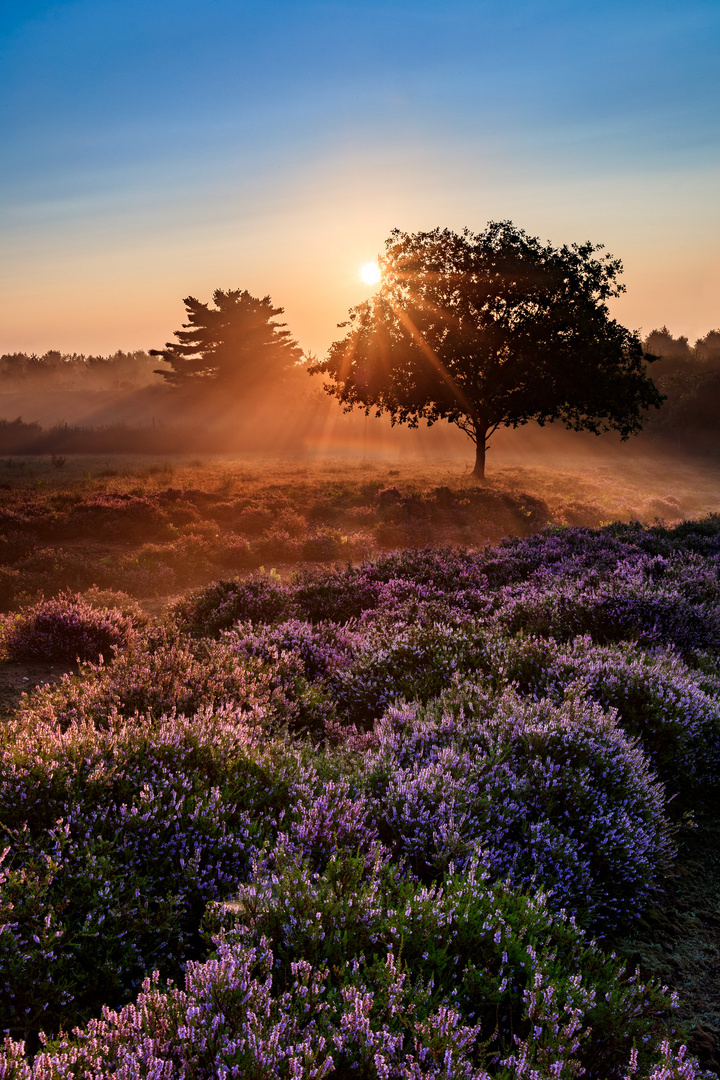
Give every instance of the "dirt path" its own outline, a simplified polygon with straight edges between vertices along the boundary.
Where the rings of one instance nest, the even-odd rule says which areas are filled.
[[[77,671],[77,665],[70,665],[59,663],[50,664],[39,662],[16,662],[6,661],[0,663],[0,718],[7,718],[16,708],[23,693],[28,692],[45,683],[56,683],[65,673]]]

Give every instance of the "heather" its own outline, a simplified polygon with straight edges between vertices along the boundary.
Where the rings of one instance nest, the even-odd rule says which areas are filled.
[[[329,567],[305,565],[292,573],[255,570],[195,588],[149,621],[108,593],[59,595],[6,617],[3,647],[12,654],[80,658],[80,670],[25,697],[0,734],[0,796],[5,852],[0,880],[0,1025],[10,1033],[3,1066],[6,1076],[491,1076],[691,1077],[698,1074],[682,1045],[673,991],[625,960],[627,943],[673,886],[675,840],[692,813],[714,807],[720,734],[717,601],[720,522],[714,517],[672,526],[615,523],[603,528],[553,527],[491,547],[420,547]]]
[[[57,597],[37,604],[6,622],[2,642],[5,653],[11,659],[33,659],[67,661],[96,661],[105,656],[111,658],[115,651],[127,645],[135,629],[136,620],[114,607],[97,607],[82,595],[61,594]]]

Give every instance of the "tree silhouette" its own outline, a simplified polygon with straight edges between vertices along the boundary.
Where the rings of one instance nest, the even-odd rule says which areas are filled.
[[[183,301],[188,313],[188,322],[174,334],[178,343],[168,342],[164,350],[150,350],[151,355],[162,357],[172,370],[158,369],[159,373],[172,385],[217,386],[248,390],[279,377],[302,357],[302,352],[283,323],[275,321],[284,309],[273,307],[270,297],[256,298],[246,291],[217,289],[213,294],[214,309],[190,296]]]
[[[642,429],[642,410],[660,405],[663,399],[644,369],[646,358],[639,337],[612,320],[605,301],[625,290],[618,280],[622,264],[590,243],[555,249],[508,222],[491,222],[481,234],[440,230],[410,234],[394,229],[386,243],[381,284],[374,297],[349,312],[346,336],[332,345],[326,358],[308,369],[331,379],[326,389],[346,406],[390,413],[391,421],[416,427],[421,418],[431,425],[442,418],[460,427],[476,445],[475,475],[484,478],[486,448],[497,428],[558,420],[572,430],[619,431],[622,440]]]

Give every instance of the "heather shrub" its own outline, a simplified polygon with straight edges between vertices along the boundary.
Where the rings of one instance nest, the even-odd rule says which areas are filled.
[[[679,588],[652,582],[636,582],[619,579],[600,579],[596,573],[579,580],[561,580],[513,587],[503,591],[495,619],[505,633],[513,634],[519,631],[564,640],[586,633],[599,644],[631,639],[647,647],[671,645],[680,652],[703,648],[717,648],[720,643],[720,622],[716,605],[695,603],[687,599]]]
[[[304,620],[293,619],[270,626],[239,622],[232,630],[224,633],[223,640],[238,656],[255,657],[265,661],[276,660],[279,654],[292,654],[302,662],[304,674],[310,679],[327,680],[336,672],[348,667],[361,635],[350,627],[331,623],[314,624]]]
[[[168,512],[149,496],[115,495],[104,493],[71,506],[63,517],[61,529],[65,536],[86,536],[91,534],[97,537],[142,544],[152,537],[158,540],[169,538],[171,534]],[[57,525],[53,524],[51,531],[57,536]]]
[[[111,609],[116,609],[131,620],[136,627],[143,627],[148,624],[149,618],[137,601],[127,593],[119,590],[104,589],[94,586],[82,593],[82,599],[92,607],[98,610]]]
[[[19,529],[7,528],[0,536],[0,565],[10,564],[26,556],[33,551],[35,544],[34,538]]]
[[[355,968],[371,975],[383,970],[388,954],[399,959],[399,967],[411,985],[429,988],[426,1009],[453,1007],[465,1023],[478,1026],[480,1037],[475,1049],[480,1061],[496,1066],[524,1044],[538,1064],[573,1063],[595,1077],[616,1076],[635,1045],[642,1047],[639,1065],[648,1067],[658,1035],[664,1031],[672,1003],[667,990],[632,976],[616,958],[606,955],[564,914],[551,911],[543,894],[520,892],[501,882],[490,882],[481,864],[472,861],[462,874],[450,873],[429,888],[399,873],[376,846],[357,853],[341,852],[332,857],[320,875],[307,860],[279,845],[268,860],[257,860],[250,878],[230,904],[210,904],[205,926],[223,946],[267,947],[273,952],[273,991],[279,995],[293,992],[298,958],[327,973],[330,984],[342,992]],[[576,1039],[557,1038],[572,1016],[577,1018]],[[531,1017],[530,998],[540,989],[537,1011]]]
[[[400,861],[428,880],[453,862],[463,864],[477,852],[493,877],[526,887],[536,880],[549,890],[552,905],[568,910],[601,933],[638,917],[668,864],[671,847],[662,789],[655,781],[641,750],[626,738],[613,715],[579,696],[557,705],[548,700],[529,703],[508,690],[500,698],[471,686],[465,703],[457,694],[453,708],[435,702],[424,708],[412,705],[390,711],[376,727],[376,747],[367,752],[362,767],[365,790],[376,814],[380,837]]]
[[[604,707],[617,710],[619,722],[627,734],[638,739],[656,772],[672,793],[685,795],[716,784],[720,778],[720,683],[690,668],[673,650],[647,652],[628,643],[601,646],[594,644],[588,636],[579,637],[566,646],[551,639],[521,636],[511,639],[496,639],[492,649],[495,673],[500,682],[512,683],[524,695],[562,700],[564,694],[581,692]]]
[[[306,865],[279,856],[272,876],[256,877],[234,903],[235,920],[220,912],[220,922],[237,922],[215,938],[216,955],[205,962],[189,961],[184,990],[161,986],[158,974],[145,981],[137,1002],[92,1022],[44,1048],[29,1068],[18,1044],[6,1040],[2,1074],[26,1080],[76,1075],[111,1076],[342,1076],[519,1080],[526,1075],[618,1077],[627,1069],[642,1078],[693,1080],[695,1069],[657,1037],[674,1002],[664,989],[625,974],[615,958],[604,956],[569,920],[549,912],[541,896],[515,894],[505,886],[489,886],[474,868],[464,877],[453,876],[431,890],[389,874],[359,858],[334,859],[322,876],[310,874]],[[354,913],[341,903],[349,892],[357,900]],[[344,921],[350,925],[347,940],[341,934]]]
[[[77,722],[61,733],[53,723],[17,724],[3,734],[0,761],[0,816],[7,847],[0,879],[0,968],[4,984],[0,1000],[0,1025],[16,1036],[71,1025],[98,1011],[100,1003],[119,1004],[137,991],[143,976],[154,965],[177,978],[183,962],[201,949],[198,928],[207,901],[226,896],[246,874],[254,844],[273,837],[281,817],[288,825],[314,775],[299,749],[284,741],[258,739],[257,718],[229,709],[193,716],[111,718],[103,730]]]
[[[56,725],[63,731],[71,723],[91,723],[101,727],[116,715],[130,718],[137,713],[158,717],[173,712],[191,714],[201,709],[229,704],[248,713],[263,709],[286,721],[293,715],[293,706],[285,690],[296,685],[302,690],[302,670],[291,657],[277,657],[273,665],[240,657],[227,643],[208,641],[195,642],[153,627],[142,635],[137,635],[111,666],[87,664],[77,676],[66,675],[56,684],[43,687],[20,706],[19,719],[29,724],[37,720]]]
[[[482,554],[459,549],[426,547],[418,550],[399,551],[384,555],[366,568],[369,579],[380,582],[389,582],[395,579],[413,580],[417,585],[430,586],[444,592],[451,592],[456,589],[482,587],[486,582]]]
[[[18,660],[69,661],[96,661],[102,656],[111,661],[115,651],[126,646],[134,634],[138,620],[116,608],[98,607],[77,594],[61,593],[58,597],[38,603],[6,624],[3,643],[4,650],[10,659]]]
[[[197,634],[216,636],[221,630],[230,629],[236,622],[246,620],[268,623],[294,615],[294,601],[290,589],[274,576],[260,572],[243,579],[220,580],[207,587],[192,592],[172,608],[169,618],[180,628],[186,628]]]
[[[342,623],[355,619],[364,611],[375,606],[378,602],[379,584],[369,580],[364,568],[347,567],[341,570],[336,568],[301,573],[293,584],[292,595],[301,616],[313,622],[326,621]]]
[[[448,599],[443,590],[411,578],[395,577],[387,580],[376,577],[381,562],[355,567],[319,571],[301,576],[292,586],[292,594],[300,612],[313,622],[326,621],[345,623],[382,608],[391,617],[399,604],[414,600],[418,602],[436,600],[447,605]]]
[[[472,620],[466,621],[445,610],[446,619],[438,618],[437,606],[410,603],[409,610],[401,604],[398,619],[377,617],[363,626],[350,662],[334,671],[327,682],[339,713],[350,723],[366,725],[383,715],[388,706],[400,699],[426,701],[439,695],[459,669],[470,673],[478,667],[482,658],[477,645],[477,633]]]

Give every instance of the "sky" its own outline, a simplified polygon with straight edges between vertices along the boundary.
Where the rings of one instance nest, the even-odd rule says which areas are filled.
[[[720,8],[719,0],[486,0],[311,2],[300,0],[0,0],[0,353],[52,349],[90,353],[161,347],[182,324],[188,294],[208,302],[215,288],[242,288],[284,307],[288,327],[306,352],[322,356],[350,307],[368,296],[358,268],[379,254],[391,230],[482,229],[489,220],[508,220],[552,244],[594,241],[622,260],[627,293],[612,304],[615,317],[644,334],[663,324],[693,340],[720,325]]]

